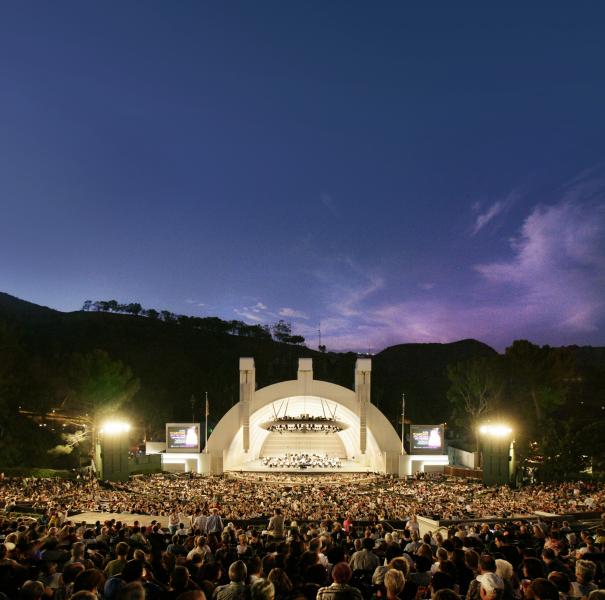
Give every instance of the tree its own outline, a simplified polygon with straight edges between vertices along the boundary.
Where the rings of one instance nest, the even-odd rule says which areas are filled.
[[[534,429],[539,430],[543,420],[549,417],[556,408],[562,406],[566,399],[569,387],[568,383],[574,376],[575,371],[572,358],[567,348],[554,349],[547,346],[540,347],[526,340],[517,340],[505,352],[505,363],[508,374],[508,394],[519,406],[522,411],[528,403],[532,409]]]
[[[479,446],[477,429],[480,419],[496,410],[500,402],[502,387],[496,372],[495,360],[484,358],[476,358],[449,366],[447,371],[450,382],[450,387],[447,395],[453,406],[454,418],[474,434],[477,450]]]
[[[89,311],[91,310],[92,302],[91,300],[86,300],[83,305],[82,310],[85,311]]]
[[[539,470],[539,476],[541,480],[552,481],[564,481],[576,478],[591,464],[592,454],[588,447],[594,450],[593,441],[603,437],[601,435],[586,437],[592,433],[589,428],[582,431],[574,420],[561,420],[545,419],[544,426],[538,435],[538,440],[534,452],[542,460],[542,465]]]
[[[23,350],[17,332],[4,322],[0,322],[0,440],[6,436],[9,424],[16,413],[16,400],[19,396],[23,362]]]
[[[145,314],[149,319],[153,320],[157,320],[160,316],[158,311],[152,308],[153,309],[146,309]]]
[[[126,312],[133,315],[137,316],[141,313],[143,309],[140,303],[136,302],[138,303],[129,303],[126,308]]]
[[[171,312],[166,310],[162,310],[160,314],[161,314],[162,320],[167,323],[172,322],[174,322],[176,318],[174,314]]]
[[[133,374],[130,368],[118,361],[113,360],[105,351],[95,350],[87,355],[77,354],[72,355],[67,371],[68,390],[64,406],[79,413],[83,416],[87,414],[92,424],[97,424],[102,418],[110,415],[120,409],[133,398],[140,388],[139,380]]]
[[[283,320],[280,320],[272,326],[272,330],[273,338],[277,341],[287,343],[292,333],[292,329],[291,324]]]
[[[303,344],[305,340],[304,336],[292,335],[292,324],[283,320],[280,320],[272,326],[272,332],[274,340],[279,342],[291,344]]]

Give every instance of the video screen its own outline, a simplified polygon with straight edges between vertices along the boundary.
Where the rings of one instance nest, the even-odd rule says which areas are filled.
[[[410,428],[410,454],[443,454],[444,450],[444,429],[442,425],[412,425]]]
[[[166,425],[166,451],[179,452],[200,452],[200,426],[196,423],[170,423]]]

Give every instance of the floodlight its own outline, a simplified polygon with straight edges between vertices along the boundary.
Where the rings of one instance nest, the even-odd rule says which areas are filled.
[[[483,435],[498,438],[502,438],[510,436],[512,433],[512,428],[507,425],[503,424],[484,424],[479,427],[479,433]]]
[[[129,423],[118,421],[107,421],[101,426],[100,433],[103,434],[116,435],[114,434],[126,433],[130,431],[131,427]]]

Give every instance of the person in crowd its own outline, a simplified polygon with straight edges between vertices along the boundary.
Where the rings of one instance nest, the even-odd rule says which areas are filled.
[[[490,554],[485,554],[480,557],[479,564],[479,574],[470,584],[466,596],[466,600],[481,600],[481,589],[479,577],[488,573],[495,573],[497,569],[495,559]]]
[[[219,513],[219,508],[214,507],[206,521],[206,532],[209,534],[220,535],[224,528],[222,519]]]
[[[106,577],[112,577],[121,573],[126,565],[128,555],[130,548],[127,542],[120,541],[116,545],[116,558],[108,562],[105,567],[104,570]]]
[[[274,585],[274,594],[276,600],[289,600],[290,597],[293,591],[293,585],[288,576],[282,568],[273,568],[269,573],[267,579]]]
[[[275,590],[273,584],[269,580],[265,579],[259,578],[251,585],[250,592],[251,600],[275,600]]]
[[[329,586],[320,588],[317,593],[317,600],[364,600],[360,590],[349,585],[353,573],[350,566],[346,562],[342,562],[335,565],[332,571],[332,575],[333,583]]]
[[[525,598],[532,600],[559,600],[559,591],[555,585],[547,579],[543,578],[537,578],[532,580],[528,588],[525,592]]]
[[[236,560],[229,568],[228,572],[229,582],[228,584],[217,587],[213,594],[213,600],[242,600],[247,599],[250,595],[250,590],[248,585],[246,585],[247,571],[245,563],[240,560]]]
[[[375,544],[373,540],[368,537],[363,540],[361,549],[353,553],[349,561],[349,565],[353,571],[361,570],[373,572],[380,563],[378,556],[373,551]]]
[[[389,569],[384,576],[384,585],[386,592],[386,596],[387,600],[400,600],[399,594],[404,590],[405,580],[402,573],[396,569]]]
[[[280,508],[276,507],[274,510],[274,513],[270,520],[268,525],[267,530],[273,537],[280,538],[284,537],[284,517]]]
[[[503,579],[493,572],[488,572],[476,577],[480,585],[480,590],[481,600],[501,600],[505,588]]]
[[[45,594],[45,589],[42,583],[38,581],[30,580],[26,580],[21,587],[19,595],[19,600],[42,600]]]
[[[575,573],[576,581],[572,582],[570,594],[571,597],[583,597],[588,596],[590,592],[599,588],[594,582],[596,571],[596,564],[591,561],[581,559],[576,562]]]

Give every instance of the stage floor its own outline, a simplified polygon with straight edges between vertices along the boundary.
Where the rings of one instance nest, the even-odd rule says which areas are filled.
[[[93,512],[84,512],[69,516],[69,520],[78,523],[85,522],[88,524],[93,524],[99,521],[102,523],[109,520],[114,519],[128,525],[133,525],[136,520],[141,526],[146,526],[150,525],[152,520],[156,520],[164,527],[168,527],[168,516],[146,515],[127,513]]]
[[[371,468],[359,465],[357,462],[349,460],[342,460],[340,468],[328,467],[324,468],[320,467],[308,467],[304,468],[294,467],[268,467],[264,465],[260,459],[258,459],[243,464],[239,469],[225,469],[225,472],[248,472],[279,473],[281,472],[302,474],[325,473],[335,474],[342,473],[372,473]]]

